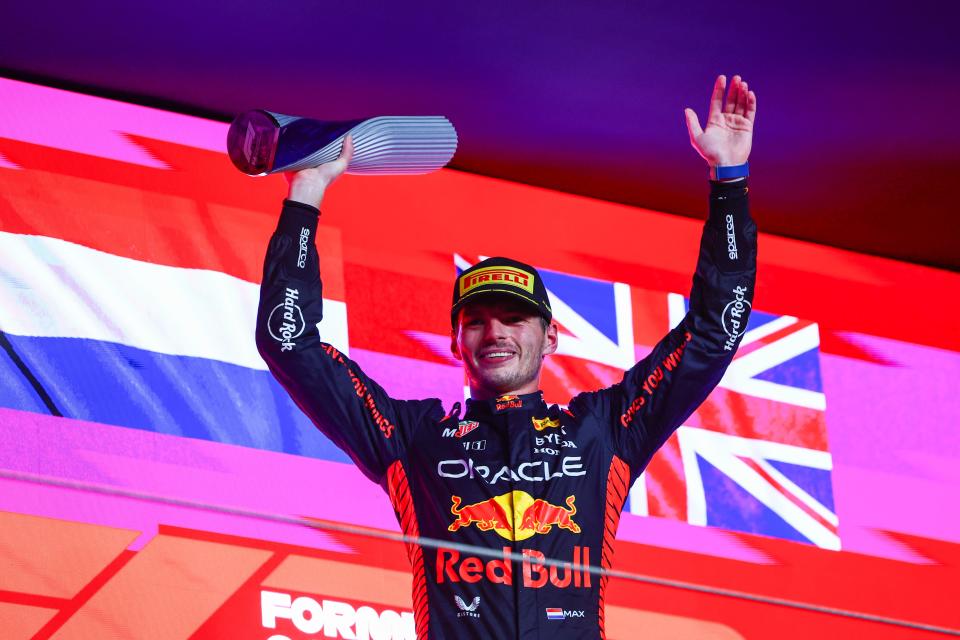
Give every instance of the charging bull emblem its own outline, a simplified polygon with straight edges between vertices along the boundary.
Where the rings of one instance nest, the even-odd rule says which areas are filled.
[[[452,496],[451,512],[456,519],[447,529],[454,532],[473,524],[482,531],[494,531],[503,538],[513,541],[524,540],[538,534],[549,534],[554,527],[578,534],[582,531],[572,517],[577,513],[574,494],[565,499],[566,506],[552,504],[546,500],[536,499],[524,491],[515,490],[480,502],[463,505],[461,496]]]

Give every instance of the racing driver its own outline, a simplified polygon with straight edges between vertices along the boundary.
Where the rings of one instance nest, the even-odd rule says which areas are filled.
[[[535,268],[506,258],[490,258],[462,272],[453,285],[451,350],[465,369],[471,398],[446,413],[439,400],[396,400],[313,329],[322,317],[322,287],[314,239],[323,192],[349,165],[353,147],[348,137],[338,160],[287,176],[291,186],[266,255],[256,334],[259,351],[280,383],[321,431],[348,454],[363,473],[386,490],[404,534],[423,541],[407,543],[413,574],[413,604],[417,638],[549,638],[553,640],[605,638],[604,595],[607,578],[597,568],[610,569],[616,527],[630,487],[662,444],[719,383],[746,327],[754,289],[757,232],[748,210],[747,169],[757,98],[740,77],[717,77],[705,129],[692,109],[684,110],[691,144],[710,166],[709,216],[704,228],[686,317],[614,386],[577,395],[564,407],[546,404],[538,390],[544,358],[557,350],[558,334],[545,287]]]

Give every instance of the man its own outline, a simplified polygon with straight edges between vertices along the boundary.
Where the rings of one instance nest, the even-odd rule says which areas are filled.
[[[454,284],[451,351],[463,363],[472,395],[461,418],[458,407],[446,415],[439,400],[401,401],[391,399],[361,368],[309,330],[321,319],[321,284],[314,238],[323,191],[348,165],[353,147],[348,139],[338,161],[291,175],[290,191],[266,257],[257,328],[257,346],[272,372],[319,429],[351,456],[363,473],[386,489],[405,534],[448,543],[452,546],[407,544],[413,571],[413,602],[418,638],[604,638],[604,593],[607,579],[589,568],[609,568],[617,525],[629,488],[656,451],[705,398],[723,376],[746,325],[754,289],[756,230],[747,208],[746,164],[751,144],[757,97],[737,75],[724,102],[726,79],[721,75],[715,83],[705,130],[692,110],[685,111],[691,143],[711,167],[710,215],[703,234],[687,316],[614,386],[574,397],[566,408],[546,405],[538,391],[543,359],[556,350],[558,337],[545,287],[531,266],[497,257],[466,270]],[[490,550],[482,554],[462,545]]]

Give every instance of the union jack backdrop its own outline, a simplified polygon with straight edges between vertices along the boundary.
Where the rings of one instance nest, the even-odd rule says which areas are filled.
[[[816,323],[753,310],[739,349],[720,385],[664,446],[631,490],[626,509],[631,515],[668,517],[697,525],[713,526],[793,540],[831,549],[841,548],[831,482],[831,464],[824,413],[825,403],[819,367],[819,333]],[[680,294],[653,292],[620,284],[538,268],[546,284],[561,336],[557,353],[546,360],[542,385],[547,401],[562,404],[578,393],[613,384],[688,312],[689,300]],[[487,256],[453,256],[457,274]]]

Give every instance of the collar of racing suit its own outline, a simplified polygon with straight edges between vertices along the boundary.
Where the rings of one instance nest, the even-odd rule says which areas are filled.
[[[466,414],[476,416],[501,414],[506,412],[522,410],[527,411],[541,409],[546,407],[542,391],[529,394],[517,395],[506,395],[488,400],[482,400],[466,399]]]

